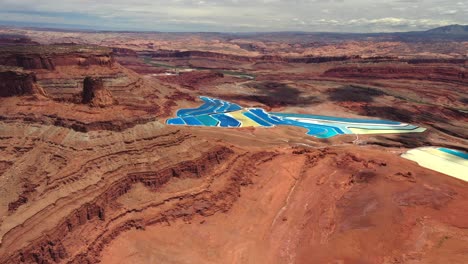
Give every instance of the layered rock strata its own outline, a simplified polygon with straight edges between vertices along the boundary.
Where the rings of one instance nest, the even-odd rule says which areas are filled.
[[[92,106],[103,107],[112,105],[117,103],[113,97],[111,92],[107,89],[104,86],[103,80],[100,78],[87,77],[84,79],[82,99],[82,103],[86,104],[90,104]]]
[[[37,84],[37,80],[36,75],[32,72],[28,71],[24,71],[16,68],[0,66],[0,97],[6,97],[26,95],[34,95],[45,96],[46,94],[44,90]]]

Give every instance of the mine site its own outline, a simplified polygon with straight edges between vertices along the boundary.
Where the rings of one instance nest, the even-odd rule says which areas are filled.
[[[0,2],[9,15],[0,20],[0,263],[105,263],[184,263],[262,263],[423,264],[468,263],[468,27],[462,23],[436,26],[413,25],[414,30],[387,30],[381,21],[375,32],[355,22],[356,32],[349,29],[281,28],[275,21],[259,16],[273,29],[239,30],[228,27],[213,31],[202,23],[178,28],[134,29],[105,29],[107,19],[91,21],[97,29],[77,28],[54,22],[7,22],[17,16],[60,18],[62,6],[69,8],[73,1],[64,1],[53,8],[26,1],[36,11],[20,12],[4,0]],[[451,14],[454,20],[462,13],[461,23],[468,9],[458,2],[458,13]],[[299,16],[300,10],[291,11],[279,1],[266,8],[282,8]],[[202,1],[186,10],[212,10]],[[81,18],[79,13],[64,11],[63,16],[71,20]],[[299,1],[291,6],[310,10],[310,6]],[[332,17],[334,1],[315,5],[330,5],[328,15]],[[95,3],[90,5],[86,19],[92,19]],[[151,15],[155,6],[148,4],[141,7]],[[217,10],[226,3],[215,0]],[[225,10],[238,7],[233,1]],[[177,20],[177,11],[167,10]]]

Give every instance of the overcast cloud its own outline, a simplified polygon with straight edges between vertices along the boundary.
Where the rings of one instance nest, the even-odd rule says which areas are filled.
[[[4,23],[19,21],[24,23],[53,24],[64,27],[68,25],[79,25],[87,28],[121,30],[182,31],[309,31],[357,32],[377,32],[422,30],[452,24],[468,24],[468,1],[440,0],[394,0],[379,2],[375,0],[221,0],[125,0],[99,0],[0,0],[0,21]]]

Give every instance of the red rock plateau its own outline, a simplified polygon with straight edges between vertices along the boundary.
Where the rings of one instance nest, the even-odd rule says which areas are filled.
[[[0,34],[9,38],[0,43],[0,221],[0,263],[388,263],[468,263],[468,183],[422,167],[398,156],[409,149],[422,146],[440,146],[468,150],[468,85],[466,77],[466,39],[439,40],[415,39],[342,36],[337,40],[329,36],[287,33],[251,35],[86,32],[70,32],[1,28]],[[425,133],[386,135],[342,135],[325,140],[307,136],[302,129],[293,127],[223,129],[219,128],[166,126],[164,121],[180,108],[199,106],[199,95],[213,96],[249,107],[261,107],[268,110],[346,117],[382,118],[411,123],[427,128]]]

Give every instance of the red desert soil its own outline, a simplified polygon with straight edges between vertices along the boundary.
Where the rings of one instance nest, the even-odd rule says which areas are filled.
[[[468,236],[468,213],[463,209],[468,198],[466,185],[438,174],[426,171],[411,163],[402,161],[395,155],[367,148],[333,148],[305,152],[301,149],[277,149],[272,160],[257,163],[250,176],[252,183],[241,190],[240,196],[229,212],[217,214],[208,218],[197,215],[176,221],[125,233],[110,244],[103,252],[103,263],[145,263],[161,261],[167,263],[334,263],[341,261],[348,263],[407,263],[414,261],[421,263],[438,263],[446,253],[455,264],[468,261],[464,244]],[[138,193],[134,192],[134,199],[138,199]]]
[[[331,43],[323,35],[316,41],[292,35],[264,35],[245,39],[206,33],[184,35],[151,33],[64,32],[1,28],[0,33],[25,36],[9,40],[0,49],[0,229],[0,263],[358,263],[468,263],[468,183],[424,168],[398,155],[411,148],[432,145],[466,150],[468,145],[468,122],[466,68],[466,42],[410,42],[350,39]],[[401,135],[343,135],[328,139],[317,139],[306,135],[303,129],[292,127],[223,129],[219,128],[166,126],[165,119],[174,115],[179,108],[200,106],[199,95],[216,97],[248,107],[261,107],[267,110],[348,117],[393,119],[427,128],[427,132]],[[190,67],[195,71],[173,76],[162,76],[174,72],[173,67]],[[236,77],[232,72],[249,74],[249,79]],[[158,67],[147,60],[163,62]]]

